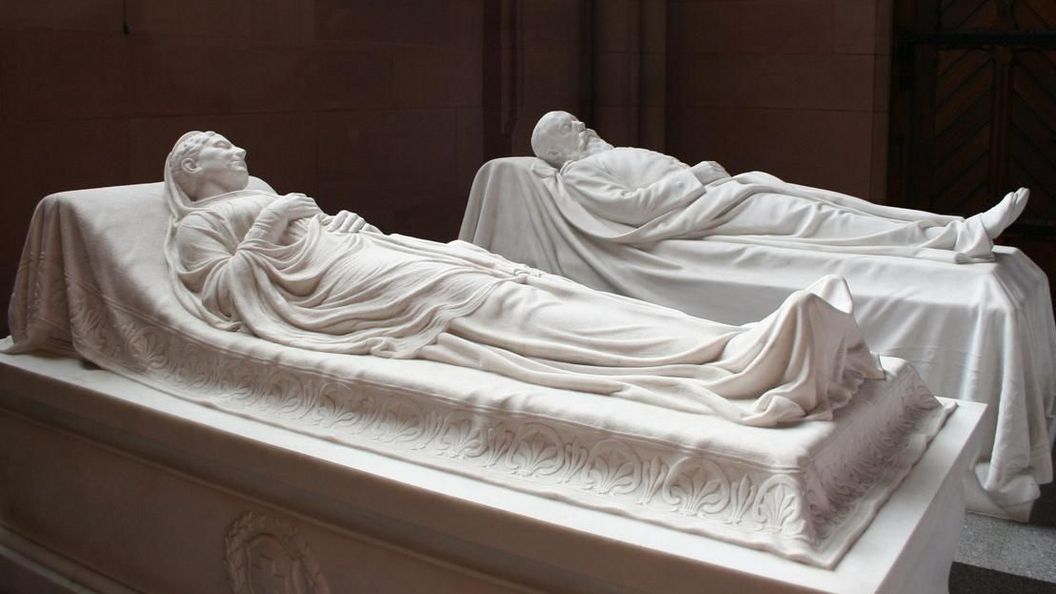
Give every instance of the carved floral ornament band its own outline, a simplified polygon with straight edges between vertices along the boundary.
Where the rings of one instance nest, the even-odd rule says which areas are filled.
[[[545,423],[518,415],[479,410],[474,406],[407,392],[363,393],[341,377],[299,373],[285,366],[248,359],[240,366],[230,366],[212,353],[212,346],[137,320],[138,315],[81,285],[70,327],[78,351],[122,368],[121,373],[178,396],[239,415],[466,476],[756,548],[773,551],[793,559],[825,566],[835,562],[863,528],[858,508],[882,500],[911,468],[926,443],[927,428],[943,416],[916,377],[901,376],[886,396],[903,402],[904,412],[859,444],[860,455],[845,454],[808,472],[770,472],[750,464],[658,442],[620,440],[607,432],[548,419]],[[862,396],[849,405],[871,406]]]

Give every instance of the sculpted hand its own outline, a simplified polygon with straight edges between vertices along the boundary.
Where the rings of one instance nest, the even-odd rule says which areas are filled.
[[[689,169],[699,181],[704,185],[723,178],[730,177],[728,172],[718,163],[714,161],[702,161]]]
[[[303,194],[297,193],[292,193],[283,196],[277,199],[271,204],[267,208],[277,214],[281,214],[287,222],[303,218],[311,217],[320,214],[320,210],[313,199]]]
[[[355,233],[365,229],[369,226],[363,218],[357,214],[344,210],[342,210],[332,217],[328,217],[322,222],[327,223],[327,230],[342,233]]]
[[[262,240],[273,243],[278,242],[291,223],[300,219],[315,216],[321,212],[313,200],[303,194],[289,194],[277,198],[261,211],[245,238],[247,240]]]

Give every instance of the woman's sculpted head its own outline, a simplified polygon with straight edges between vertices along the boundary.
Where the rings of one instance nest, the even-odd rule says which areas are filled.
[[[214,196],[224,203],[223,195],[248,188],[249,176],[245,160],[246,152],[221,135],[211,131],[191,131],[182,135],[170,151],[164,166],[164,197],[171,215],[170,225],[165,242],[165,254],[176,296],[185,308],[216,327],[226,330],[236,330],[239,326],[238,322],[218,315],[206,307],[196,295],[189,290],[180,277],[182,268],[178,235],[181,224],[188,216],[198,212],[206,212],[215,206]]]
[[[190,201],[194,202],[229,192],[245,189],[248,183],[249,172],[245,161],[246,151],[236,146],[223,136],[214,132],[191,131],[185,134],[177,141],[169,155],[166,164],[166,178],[174,182]]]

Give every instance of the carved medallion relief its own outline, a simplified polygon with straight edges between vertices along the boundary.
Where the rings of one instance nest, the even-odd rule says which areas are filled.
[[[234,594],[329,594],[329,588],[307,544],[295,527],[283,520],[258,512],[249,512],[232,524],[225,538],[225,559],[229,581]]]

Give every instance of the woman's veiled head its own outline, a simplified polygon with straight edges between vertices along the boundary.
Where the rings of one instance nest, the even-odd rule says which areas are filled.
[[[166,176],[174,182],[190,201],[196,201],[225,193],[244,189],[248,183],[248,170],[245,160],[246,152],[221,135],[211,131],[191,131],[183,135],[175,144],[166,161]]]

